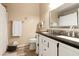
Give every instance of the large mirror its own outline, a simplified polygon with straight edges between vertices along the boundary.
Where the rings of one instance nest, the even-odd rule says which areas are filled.
[[[67,26],[65,27],[70,26],[74,26],[72,25],[77,26],[78,26],[79,22],[78,20],[79,16],[78,17],[79,11],[79,4],[77,3],[66,3],[62,5],[54,10],[50,11],[50,20],[49,21],[50,27],[63,27]]]

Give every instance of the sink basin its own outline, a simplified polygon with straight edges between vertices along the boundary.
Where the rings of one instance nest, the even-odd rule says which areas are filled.
[[[79,42],[79,38],[67,37],[69,36],[58,35],[60,36],[56,36],[62,38],[73,41],[78,42]]]
[[[50,32],[43,32],[41,33],[47,34]]]

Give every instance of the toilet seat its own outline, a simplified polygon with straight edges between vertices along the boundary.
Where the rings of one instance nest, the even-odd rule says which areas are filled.
[[[36,38],[31,38],[30,41],[30,43],[35,43],[36,42]]]

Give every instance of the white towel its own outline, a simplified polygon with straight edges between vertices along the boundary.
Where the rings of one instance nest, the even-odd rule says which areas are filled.
[[[22,21],[16,20],[14,20],[13,23],[13,36],[22,36]]]

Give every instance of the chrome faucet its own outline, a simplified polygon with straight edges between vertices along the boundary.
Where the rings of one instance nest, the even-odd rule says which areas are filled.
[[[72,31],[72,37],[75,37],[74,26],[70,26],[70,30]]]
[[[72,30],[73,29],[72,33],[72,37],[75,37],[74,26],[73,26]]]

